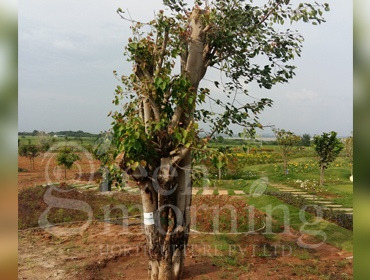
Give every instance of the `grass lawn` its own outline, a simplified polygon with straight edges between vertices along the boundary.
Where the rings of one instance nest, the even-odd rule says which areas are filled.
[[[314,225],[305,225],[303,221],[300,219],[299,214],[301,210],[295,207],[285,204],[276,198],[266,195],[262,195],[258,197],[248,197],[244,198],[249,205],[254,205],[255,208],[265,212],[266,210],[264,207],[271,204],[272,209],[277,206],[282,205],[286,206],[289,211],[289,218],[290,226],[294,229],[299,231],[303,230],[320,230],[326,234],[326,242],[338,248],[343,249],[350,252],[353,252],[353,232],[323,220],[318,223]],[[277,209],[272,212],[272,218],[278,221],[279,223],[278,227],[272,227],[272,230],[274,233],[281,232],[280,226],[284,225],[284,214],[281,209]],[[305,212],[305,216],[308,222],[315,223],[316,219],[317,218],[313,215]],[[320,239],[320,235],[316,237]]]
[[[350,173],[350,167],[346,165],[337,167],[333,164],[325,171],[325,175],[324,179],[330,182],[336,179],[340,179],[342,181],[338,183],[324,183],[324,188],[331,192],[331,193],[335,195],[342,196],[339,198],[333,198],[332,201],[336,204],[340,204],[347,208],[353,207],[353,182],[349,181]],[[295,179],[306,180],[315,180],[319,181],[320,177],[319,171],[315,172],[313,171],[305,173],[290,173],[285,177],[281,174],[277,174],[275,171],[275,164],[266,164],[257,167],[257,165],[255,169],[258,173],[258,177],[267,176],[270,182],[284,185],[288,185],[286,181],[287,178],[297,180]],[[301,158],[292,160],[291,162],[308,162],[314,158]],[[277,189],[273,187],[269,186],[266,191],[277,191]],[[337,161],[340,162],[347,163],[347,160],[343,158],[338,158]]]

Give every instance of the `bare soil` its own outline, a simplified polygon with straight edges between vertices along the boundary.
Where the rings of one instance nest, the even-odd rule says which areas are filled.
[[[325,244],[316,249],[302,249],[296,245],[298,235],[292,230],[293,234],[289,235],[277,234],[279,241],[269,241],[262,235],[246,235],[238,238],[238,244],[230,245],[226,249],[222,248],[222,244],[212,241],[213,237],[202,235],[191,235],[187,252],[185,270],[182,279],[313,279],[353,279],[353,260],[344,260],[352,254],[340,250],[330,245]],[[69,237],[58,237],[43,230],[23,231],[19,233],[19,256],[18,271],[19,279],[147,279],[147,257],[145,247],[146,240],[140,225],[129,227],[129,233],[124,235],[122,226],[111,224],[109,233],[102,234],[107,224],[100,222],[94,222],[86,230],[75,236]],[[61,227],[52,227],[52,233],[57,234]]]
[[[300,233],[291,229],[291,235],[279,234],[272,236],[267,236],[262,234],[229,236],[218,238],[210,235],[192,234],[189,239],[183,279],[252,279],[353,279],[353,259],[345,260],[353,254],[348,253],[326,243],[315,249],[304,249],[298,246],[297,242]],[[65,228],[79,227],[84,223],[78,223],[52,227],[48,231],[41,229],[25,230],[19,231],[18,264],[18,279],[74,279],[78,280],[91,279],[147,279],[147,256],[145,247],[146,241],[140,224],[128,227],[128,232],[124,232],[126,228],[120,225],[103,223],[98,221],[93,221],[85,230],[76,235],[63,237],[59,235]],[[19,189],[47,183],[46,174],[54,182],[62,182],[64,177],[64,170],[59,171],[52,154],[46,157],[42,163],[42,156],[35,159],[35,170],[18,173],[19,183]],[[95,173],[100,165],[96,160],[91,163],[86,157],[78,165],[67,171],[67,182],[73,182],[76,173]],[[29,169],[29,160],[19,157],[19,168]],[[314,243],[318,241],[307,235],[303,240],[307,243]],[[141,223],[137,220],[130,220],[131,223]]]
[[[30,168],[30,161],[26,158],[18,156],[18,167],[27,170],[27,171],[18,172],[18,188],[23,189],[21,188],[48,183],[63,182],[65,181],[71,183],[78,181],[86,181],[86,173],[88,174],[97,172],[100,166],[99,161],[87,158],[86,154],[80,153],[81,161],[76,161],[70,170],[66,169],[66,180],[64,177],[64,166],[58,166],[56,162],[56,157],[57,153],[47,153],[35,158],[35,168],[34,170]],[[95,177],[94,180],[100,177]]]

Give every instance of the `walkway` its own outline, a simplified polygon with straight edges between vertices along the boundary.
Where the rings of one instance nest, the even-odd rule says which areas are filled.
[[[329,209],[345,211],[348,215],[353,215],[353,208],[345,208],[341,205],[337,204],[334,204],[332,200],[328,199],[324,199],[319,197],[315,195],[309,194],[302,190],[287,186],[274,184],[268,184],[277,189],[281,192],[288,192],[295,196],[301,196],[307,200],[311,200],[314,204],[322,205],[322,209]],[[242,190],[229,190],[216,187],[208,188],[200,188],[192,187],[192,195],[228,195],[248,195]],[[75,188],[87,190],[95,188],[96,190],[99,186],[95,184],[72,184]],[[140,190],[137,188],[133,188],[128,186],[123,188],[127,192],[132,195],[140,195]],[[112,187],[112,192],[119,189],[115,187]],[[57,185],[58,183],[54,183]]]
[[[309,194],[307,192],[291,187],[279,185],[272,184],[270,183],[269,185],[277,189],[282,192],[288,192],[292,194],[294,196],[300,196],[306,199],[307,200],[311,200],[313,203],[322,205],[323,209],[327,209],[331,208],[334,210],[339,210],[347,212],[346,214],[353,215],[353,208],[345,208],[341,205],[337,204],[334,204],[332,200],[328,199],[324,199],[319,197],[315,195]]]

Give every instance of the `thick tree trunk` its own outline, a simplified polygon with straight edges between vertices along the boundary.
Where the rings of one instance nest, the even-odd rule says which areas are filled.
[[[191,189],[191,153],[189,150],[186,155],[180,161],[174,164],[172,157],[165,157],[161,158],[161,165],[157,174],[157,179],[153,177],[154,181],[146,179],[141,182],[141,194],[143,203],[145,231],[147,242],[149,260],[148,278],[152,280],[180,280],[184,269],[186,248],[190,230],[190,209],[192,192]],[[189,79],[192,85],[191,92],[196,95],[200,81],[204,76],[206,71],[205,60],[205,34],[203,33],[204,25],[201,15],[206,12],[202,10],[193,10],[191,18],[191,22],[192,34],[186,63],[182,69]],[[179,107],[175,109],[174,117],[171,126],[175,126],[180,120],[185,128],[194,121],[195,98],[193,98],[193,107],[190,109]],[[147,124],[148,117],[152,114],[146,110],[145,101],[143,107],[144,120]]]

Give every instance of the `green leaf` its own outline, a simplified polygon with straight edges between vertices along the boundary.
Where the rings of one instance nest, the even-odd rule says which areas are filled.
[[[160,84],[160,88],[164,91],[165,90],[167,85],[165,81],[164,81]]]
[[[136,49],[137,49],[137,43],[130,43],[128,44],[129,48]]]
[[[188,131],[187,130],[183,130],[182,135],[183,133],[183,138],[185,139],[188,133]]]
[[[155,84],[157,87],[163,82],[162,78],[158,77],[155,79]]]

